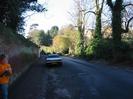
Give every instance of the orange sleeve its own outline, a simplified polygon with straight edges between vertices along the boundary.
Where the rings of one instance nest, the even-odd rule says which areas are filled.
[[[4,69],[3,65],[0,65],[0,75],[4,73],[5,69]]]

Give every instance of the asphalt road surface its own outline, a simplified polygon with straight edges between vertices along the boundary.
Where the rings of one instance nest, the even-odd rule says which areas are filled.
[[[82,60],[69,58],[67,57],[63,57],[63,66],[59,67],[57,66],[49,68],[42,64],[38,63],[34,64],[30,70],[18,83],[10,92],[10,99],[133,99],[133,71],[118,69],[99,64],[91,64],[87,62]]]

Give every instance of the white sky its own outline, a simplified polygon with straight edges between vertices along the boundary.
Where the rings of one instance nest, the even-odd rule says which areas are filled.
[[[72,7],[72,0],[47,0],[47,4],[46,6],[47,6],[48,11],[44,13],[35,14],[29,18],[26,19],[26,25],[25,27],[26,31],[24,32],[28,32],[30,27],[30,25],[35,23],[39,24],[39,27],[37,28],[42,29],[45,31],[46,31],[52,27],[52,26],[57,25],[59,28],[64,25],[69,24],[71,23],[70,18],[70,14],[69,16],[68,11],[70,11]],[[46,2],[45,0],[38,0],[38,2],[42,3]]]

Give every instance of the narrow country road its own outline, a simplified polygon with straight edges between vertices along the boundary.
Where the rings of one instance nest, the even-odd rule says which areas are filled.
[[[82,60],[69,58],[67,57],[63,57],[63,66],[59,67],[55,67],[49,68],[42,64],[37,63],[32,66],[32,67],[26,75],[18,83],[14,88],[14,89],[10,90],[10,99],[133,99],[133,72],[131,71],[124,70],[120,69],[117,69],[105,66],[106,65],[91,64],[87,62]]]

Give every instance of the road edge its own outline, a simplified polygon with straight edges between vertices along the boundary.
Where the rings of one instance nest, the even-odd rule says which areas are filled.
[[[9,90],[10,90],[15,87],[17,83],[21,80],[22,80],[22,79],[31,68],[33,63],[34,64],[37,60],[38,62],[38,59],[36,60],[33,62],[32,62],[25,66],[25,67],[21,72],[14,74],[13,75],[10,79],[9,86]]]

